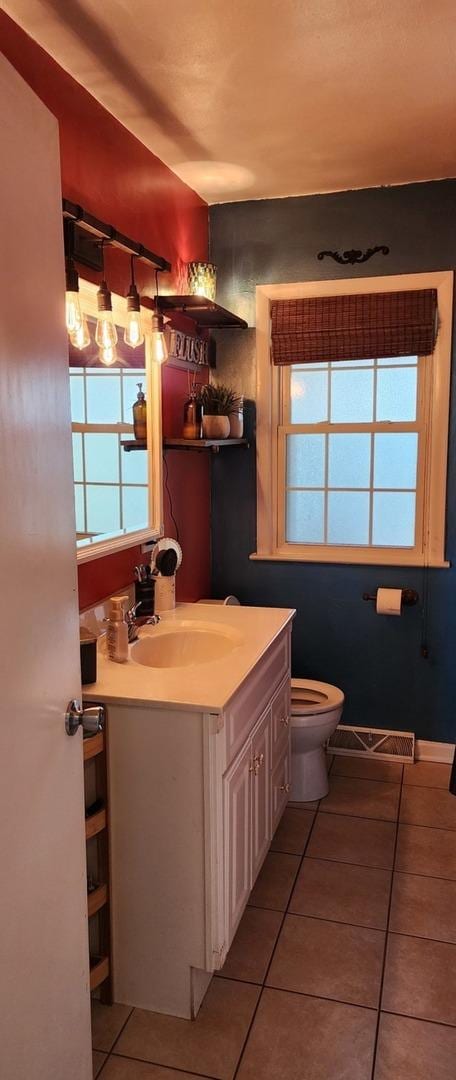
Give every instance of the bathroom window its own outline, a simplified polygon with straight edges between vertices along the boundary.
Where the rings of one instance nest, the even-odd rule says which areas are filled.
[[[252,558],[272,558],[286,560],[444,565],[445,500],[450,361],[452,274],[432,274],[407,277],[316,283],[298,286],[262,286],[257,289],[258,435],[258,549]],[[403,355],[390,358],[308,362],[272,367],[269,346],[270,303],[274,299],[350,293],[351,288],[360,292],[434,288],[438,294],[439,332],[432,356]]]

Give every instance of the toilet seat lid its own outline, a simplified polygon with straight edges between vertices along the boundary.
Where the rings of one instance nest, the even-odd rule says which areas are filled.
[[[344,701],[344,694],[340,689],[329,684],[309,679],[291,679],[291,716],[304,716],[324,713],[341,706]]]

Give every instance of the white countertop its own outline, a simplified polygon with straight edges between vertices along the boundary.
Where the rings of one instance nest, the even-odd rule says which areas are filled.
[[[186,708],[192,711],[221,712],[258,661],[295,615],[294,609],[193,604],[179,604],[174,611],[162,614],[159,626],[146,628],[138,633],[156,637],[182,627],[182,622],[196,624],[195,629],[205,630],[212,625],[215,631],[225,629],[242,642],[226,655],[212,661],[176,667],[149,667],[130,659],[125,663],[117,663],[109,660],[105,654],[104,640],[98,644],[98,678],[96,683],[83,688],[83,700],[140,705],[151,705],[167,708]]]

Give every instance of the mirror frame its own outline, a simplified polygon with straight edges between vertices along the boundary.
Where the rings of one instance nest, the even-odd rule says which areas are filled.
[[[141,306],[141,311],[145,340],[146,397],[148,405],[147,414],[147,450],[141,452],[147,453],[148,496],[148,507],[149,519],[147,528],[104,538],[102,533],[101,538],[81,548],[76,547],[77,563],[82,564],[139,544],[155,540],[163,534],[162,439],[162,419],[161,366],[152,360],[150,347],[151,311]],[[97,315],[97,286],[80,278],[79,285],[80,300],[83,313],[94,319]],[[125,328],[127,312],[126,299],[112,292],[112,305],[114,320],[117,327]]]

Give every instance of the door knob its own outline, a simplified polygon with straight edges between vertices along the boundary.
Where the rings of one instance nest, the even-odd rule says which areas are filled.
[[[65,717],[65,730],[69,736],[75,735],[81,725],[84,732],[91,735],[95,735],[104,729],[105,717],[105,710],[103,705],[90,706],[84,708],[78,700],[71,700],[68,705]]]

